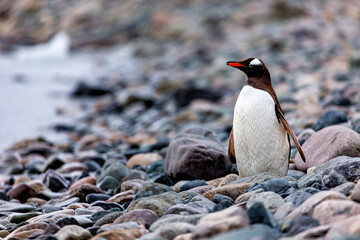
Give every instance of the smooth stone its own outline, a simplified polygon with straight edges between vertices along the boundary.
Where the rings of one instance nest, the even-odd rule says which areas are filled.
[[[113,229],[115,230],[111,230],[100,233],[90,239],[93,240],[105,240],[103,239],[110,240],[116,240],[121,239],[132,240],[139,239],[143,234],[141,230],[137,229]]]
[[[57,208],[61,208],[66,207],[74,203],[80,202],[80,199],[77,197],[73,197],[71,198],[70,198],[66,200],[60,202],[53,205],[53,207]]]
[[[354,215],[360,214],[360,204],[357,203],[352,201],[346,200],[341,200],[336,199],[332,200],[328,200],[324,201],[319,204],[314,208],[312,216],[316,219],[322,224],[327,224],[336,222],[340,220],[341,219],[346,219]]]
[[[287,176],[289,176],[293,177],[297,180],[304,176],[305,174],[305,173],[301,171],[293,170],[289,169],[291,170],[288,170]]]
[[[180,188],[185,184],[191,181],[189,180],[182,180],[178,181],[178,182],[174,184],[173,189],[175,192],[180,192]]]
[[[280,195],[273,192],[263,192],[253,195],[248,201],[246,207],[249,208],[256,202],[262,202],[265,206],[267,208],[273,213],[275,213],[278,208],[282,206],[285,202],[281,196]]]
[[[132,190],[134,193],[135,195],[147,182],[145,180],[139,179],[132,179],[134,180],[130,180],[124,181],[121,185],[121,192],[126,192],[124,191]]]
[[[32,188],[38,193],[42,191],[47,190],[47,187],[42,183],[40,179],[35,179],[37,180],[33,180],[26,183],[28,186]]]
[[[35,217],[40,215],[43,213],[35,212],[30,212],[28,213],[21,213],[23,214],[14,213],[8,216],[8,220],[12,223],[14,223],[18,224],[22,222],[24,222],[29,219],[33,217]]]
[[[269,180],[273,179],[277,179],[280,177],[274,173],[268,172],[264,172],[251,176],[242,178],[238,178],[238,179],[227,184],[229,185],[241,183],[252,183],[252,184],[256,183],[260,184]]]
[[[360,177],[360,158],[352,158],[352,161],[347,162],[339,163],[334,166],[329,167],[324,170],[322,178],[322,185],[323,185],[329,188],[333,188],[347,182],[352,182],[356,180]]]
[[[287,202],[290,202],[294,205],[296,205],[296,207],[300,205],[306,200],[309,198],[314,194],[320,191],[318,190],[310,187],[308,188],[304,188],[293,193],[288,196],[284,199],[286,203]],[[313,192],[308,192],[311,191]]]
[[[150,234],[145,235],[140,239],[143,240],[164,239],[175,239],[176,236],[186,233],[190,233],[194,231],[196,227],[194,225],[184,222],[177,222],[175,223],[171,223],[161,226],[154,232]]]
[[[172,192],[167,192],[157,195],[153,196],[145,197],[132,201],[129,207],[128,206],[128,211],[134,210],[137,209],[148,209],[154,211],[158,216],[162,216],[167,209],[172,206],[181,203],[181,199],[180,195],[176,193],[171,191]]]
[[[36,232],[44,230],[48,225],[47,223],[31,223],[20,227],[10,233],[7,237],[7,239],[26,239],[31,235]]]
[[[86,202],[91,203],[97,201],[105,201],[107,200],[112,196],[105,194],[91,193],[93,194],[88,194],[86,197]]]
[[[125,181],[138,179],[143,180],[145,181],[149,179],[148,175],[144,171],[132,169],[133,170],[129,170],[129,172],[127,176],[123,178],[121,183],[125,182]]]
[[[89,160],[85,160],[84,162],[85,166],[90,170],[87,171],[92,172],[96,172],[101,171],[101,167],[100,164],[93,160],[87,159]]]
[[[302,146],[303,151],[307,159],[306,164],[302,161],[299,154],[296,155],[295,160],[295,165],[298,170],[305,171],[309,168],[314,166],[318,166],[330,160],[339,156],[359,157],[360,155],[360,135],[356,132],[348,128],[341,126],[331,126],[323,129],[317,132],[306,141]]]
[[[287,190],[291,188],[296,188],[298,187],[296,182],[291,182],[284,179],[272,179],[258,185],[254,185],[249,188],[248,191],[248,192],[259,189],[263,189],[265,192],[268,191],[274,192],[282,196],[285,195],[286,195]]]
[[[249,227],[247,227],[237,230],[232,231],[217,235],[216,237],[212,238],[212,240],[236,240],[241,239],[272,240],[278,240],[279,238],[278,234],[275,233],[269,226],[262,224],[256,224]]]
[[[200,219],[204,216],[206,216],[203,214],[196,214],[192,215],[183,215],[185,216],[179,215],[165,215],[157,220],[151,225],[149,230],[152,232],[156,231],[159,227],[170,223],[179,222],[185,222],[194,225],[196,225]]]
[[[119,204],[114,202],[110,202],[96,201],[91,204],[91,206],[95,207],[98,206],[106,210],[113,209],[121,209],[119,210],[124,211],[124,207],[123,206]]]
[[[35,197],[37,196],[37,192],[32,188],[26,184],[24,183],[22,183],[12,189],[8,192],[7,191],[7,196],[12,199],[18,199],[21,203],[25,203],[28,198]]]
[[[42,209],[43,213],[47,214],[48,213],[57,212],[55,211],[60,211],[64,208],[60,207],[56,207],[48,205],[44,205]]]
[[[51,223],[49,223],[47,227],[43,230],[38,231],[29,236],[30,239],[46,239],[50,240],[51,238],[55,238],[54,234],[60,229],[59,227]]]
[[[201,218],[197,224],[194,232],[193,233],[193,238],[208,238],[215,235],[235,229],[245,227],[250,225],[250,222],[246,212],[241,208],[235,206],[218,212],[208,214]]]
[[[59,192],[61,193],[55,192],[51,192],[53,191],[44,190],[46,191],[42,191],[38,193],[38,197],[48,200],[59,198],[64,196],[67,195],[65,192]]]
[[[60,229],[61,228],[67,225],[80,225],[76,219],[74,217],[71,216],[67,217],[60,218],[60,220],[56,221],[56,227],[57,225]],[[91,220],[90,222],[92,223]]]
[[[80,186],[80,187],[69,192],[69,198],[73,197],[77,197],[79,198],[81,202],[85,202],[86,197],[88,194],[95,193],[102,193],[102,190],[99,188],[93,185],[88,184],[84,184]]]
[[[61,175],[55,171],[51,169],[49,169],[45,174],[43,180],[44,183],[51,191],[56,192],[65,191],[69,187],[70,183]]]
[[[69,240],[73,239],[82,240],[87,240],[91,238],[91,233],[87,230],[79,226],[75,225],[67,225],[60,229],[55,235],[58,239],[59,240]]]
[[[90,220],[95,223],[96,222],[100,219],[109,214],[116,212],[122,212],[120,208],[114,208],[112,209],[99,211],[95,212],[90,216]]]
[[[187,190],[201,186],[208,185],[204,180],[192,180],[194,181],[189,181],[182,185],[179,190],[181,191],[179,192],[183,191],[187,191]]]
[[[251,224],[265,224],[273,228],[276,228],[278,224],[271,212],[268,208],[266,208],[262,202],[254,202],[249,208],[248,206],[247,213]]]
[[[150,181],[154,183],[158,183],[163,184],[169,186],[173,186],[174,184],[173,182],[169,177],[162,173],[159,174],[155,176],[150,178]]]
[[[134,192],[133,190],[130,190],[126,191],[116,194],[105,201],[108,202],[114,202],[119,204],[123,204],[127,202],[131,202],[134,198]]]
[[[262,188],[249,192],[244,193],[240,195],[235,199],[235,203],[238,204],[247,202],[252,196],[258,193],[264,192],[265,191]]]
[[[187,204],[180,203],[182,204],[177,204],[169,208],[164,214],[164,215],[169,214],[174,214],[187,215],[198,214],[207,213],[211,211],[215,206],[215,203],[200,195],[199,196],[195,196],[189,201],[185,203]]]
[[[338,199],[343,200],[347,198],[342,194],[334,191],[323,191],[318,193],[317,193],[312,196],[309,198],[287,216],[286,215],[286,219],[289,219],[294,218],[301,215],[312,215],[314,208],[322,202],[326,200],[334,199]]]
[[[140,198],[156,195],[166,192],[172,191],[174,190],[170,187],[166,185],[158,183],[147,183],[137,192],[134,198],[134,200],[136,200]]]
[[[47,201],[43,199],[35,197],[33,198],[28,198],[26,202],[26,204],[33,204],[37,207],[39,208],[40,207],[45,204],[46,204]]]
[[[332,191],[336,191],[345,195],[346,196],[350,196],[352,192],[356,185],[355,183],[351,182],[348,182],[344,183],[332,189]]]
[[[201,195],[215,188],[214,186],[210,185],[203,185],[205,186],[201,186],[193,188],[187,191],[192,192],[193,192]]]
[[[335,110],[330,110],[323,115],[313,124],[312,129],[315,129],[313,130],[318,131],[328,126],[329,126],[345,122],[347,122],[347,117],[345,113],[341,111]]]
[[[230,207],[234,205],[234,200],[231,198],[230,197],[218,194],[213,197],[213,202],[216,204],[211,211],[211,212],[215,212],[223,210]]]
[[[126,167],[131,168],[137,165],[144,166],[145,166],[152,163],[157,161],[163,159],[163,157],[157,153],[140,153],[132,156],[128,161],[126,165]]]
[[[283,236],[288,237],[293,236],[297,234],[305,231],[309,229],[317,227],[320,225],[318,221],[310,216],[298,216],[294,218],[287,220],[282,224],[281,228],[283,235]]]
[[[99,219],[95,222],[94,226],[99,226],[99,227],[103,225],[108,224],[114,223],[115,220],[122,215],[123,215],[123,212],[119,211],[118,212],[114,212],[107,214]]]
[[[24,213],[32,211],[36,209],[33,205],[24,204],[9,202],[1,200],[0,201],[0,212],[19,212]]]
[[[349,217],[347,219],[341,220],[331,225],[326,234],[324,238],[327,239],[344,239],[344,236],[354,236],[358,237],[360,234],[360,215],[357,215]]]
[[[294,204],[293,204],[290,202],[286,202],[285,204],[280,207],[279,208],[274,215],[275,218],[277,219],[281,219],[285,218],[288,214],[294,210]]]
[[[185,179],[203,179],[207,180],[225,176],[228,172],[231,166],[230,162],[224,148],[214,132],[204,128],[191,128],[177,135],[172,139],[168,148],[165,160],[165,174],[174,179],[182,180]]]
[[[88,176],[90,177],[85,177],[72,184],[69,188],[68,191],[72,191],[79,188],[80,187],[85,184],[94,185],[96,185],[96,178],[93,176]]]
[[[165,168],[165,160],[158,160],[158,161],[151,163],[145,166],[145,170],[147,174],[158,172],[163,173]]]
[[[0,237],[3,238],[7,237],[9,234],[10,233],[6,230],[0,230]]]
[[[241,183],[237,184],[233,184],[219,187],[213,189],[209,191],[204,193],[203,196],[211,200],[212,200],[215,195],[218,194],[219,194],[231,197],[233,199],[235,199],[240,195],[246,191],[250,188],[252,184],[250,183]]]
[[[52,220],[56,220],[56,221],[62,218],[67,217],[71,215],[74,215],[75,211],[71,209],[67,209],[63,210],[55,211],[48,213],[47,213],[31,218],[27,220],[30,223],[34,223],[49,222]]]
[[[116,224],[127,222],[135,222],[139,224],[139,225],[143,225],[145,228],[149,228],[159,217],[158,216],[154,211],[147,209],[137,209],[125,213],[117,218],[115,220],[113,223]]]
[[[357,182],[359,183],[357,183],[352,191],[350,198],[352,200],[358,202],[360,202],[360,181]]]
[[[231,182],[238,180],[240,178],[238,174],[228,174],[230,175],[225,175],[227,176],[223,177],[218,186],[223,186]]]
[[[106,176],[110,176],[115,178],[117,181],[121,182],[122,179],[127,176],[129,172],[126,166],[121,162],[117,161],[113,161],[111,164],[110,161],[107,165],[105,164],[103,168],[99,177],[98,178],[98,182],[101,182]]]
[[[43,167],[43,172],[45,172],[50,169],[56,170],[57,169],[64,165],[66,163],[66,159],[65,161],[64,156],[57,154],[54,155],[49,157],[46,161],[45,165]]]
[[[101,226],[97,233],[99,233],[111,230],[120,229],[140,229],[139,225],[135,222],[123,222],[125,223],[111,224]]]
[[[114,190],[120,185],[119,181],[117,181],[114,177],[110,176],[105,176],[103,180],[97,184],[98,187],[104,191],[113,190]]]
[[[13,185],[13,187],[15,187],[23,183],[26,183],[32,180],[28,177],[24,175],[21,175],[17,177]]]

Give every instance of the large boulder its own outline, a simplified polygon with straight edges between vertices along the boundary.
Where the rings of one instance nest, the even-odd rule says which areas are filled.
[[[203,179],[207,180],[225,176],[229,171],[231,165],[226,152],[221,143],[214,132],[210,130],[202,128],[191,128],[175,136],[171,142],[168,149],[165,162],[165,174],[175,179]]]
[[[348,128],[341,126],[331,126],[323,129],[317,132],[308,139],[304,144],[302,148],[306,157],[306,163],[303,162],[299,154],[296,155],[295,160],[295,164],[297,169],[304,171],[311,167],[320,165],[338,156],[360,157],[360,134]]]

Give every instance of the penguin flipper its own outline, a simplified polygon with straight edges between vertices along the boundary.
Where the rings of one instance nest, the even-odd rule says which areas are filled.
[[[229,160],[232,162],[230,163],[236,164],[236,160],[234,144],[233,134],[233,130],[231,130],[231,131],[228,144],[228,154]]]
[[[284,127],[293,140],[301,157],[304,162],[306,162],[306,159],[301,147],[301,146],[296,137],[295,134],[290,126],[286,120],[282,111],[279,107],[278,104],[275,108],[277,117],[279,121],[280,122],[281,122]]]

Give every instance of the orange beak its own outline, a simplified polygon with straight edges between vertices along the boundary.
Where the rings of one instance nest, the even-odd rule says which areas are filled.
[[[246,67],[246,66],[238,62],[230,61],[226,63],[228,66],[235,67]]]

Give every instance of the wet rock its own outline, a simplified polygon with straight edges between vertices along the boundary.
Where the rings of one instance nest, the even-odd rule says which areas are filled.
[[[273,192],[262,192],[254,195],[249,199],[247,204],[247,208],[251,207],[255,202],[262,202],[265,206],[267,208],[273,213],[275,213],[277,209],[281,207],[285,202],[280,195],[277,194]]]
[[[251,224],[265,224],[273,228],[276,228],[278,224],[274,217],[269,209],[265,208],[264,204],[262,202],[258,201],[257,201],[253,203],[248,207],[247,212]]]
[[[208,185],[204,180],[195,180],[187,182],[180,187],[180,192],[182,191],[186,191],[193,188],[201,186]]]
[[[346,219],[350,217],[351,216],[356,215],[360,213],[360,204],[347,200],[339,200],[335,199],[333,200],[327,200],[322,202],[315,207],[312,216],[316,219],[322,224],[327,224],[336,222],[340,220],[341,219]]]
[[[203,179],[207,180],[225,176],[231,167],[231,163],[228,159],[227,155],[220,142],[213,131],[202,128],[191,128],[175,136],[171,142],[167,152],[165,164],[165,174],[175,179]]]
[[[227,240],[246,239],[267,240],[274,240],[279,239],[279,237],[271,228],[266,225],[260,224],[256,224],[249,227],[246,227],[239,230],[229,231],[231,232],[220,234],[213,238],[213,240]]]
[[[298,216],[290,220],[285,221],[282,225],[281,228],[284,236],[288,237],[289,236],[293,236],[301,232],[303,232],[309,229],[314,228],[320,225],[318,221],[315,219],[309,216]]]
[[[309,168],[314,166],[318,166],[330,160],[339,156],[360,157],[360,151],[356,149],[360,149],[360,135],[354,131],[348,128],[340,126],[331,126],[323,129],[316,133],[307,140],[302,147],[302,148],[307,159],[306,164],[302,161],[299,154],[296,155],[295,160],[295,164],[297,169],[304,171]]]
[[[312,214],[315,207],[322,202],[326,200],[335,199],[341,199],[339,200],[346,199],[344,195],[334,191],[323,191],[314,195],[309,198],[286,217],[286,219],[294,218],[294,217],[302,215],[310,215]]]
[[[341,111],[335,110],[330,110],[323,115],[313,124],[312,128],[316,131],[318,131],[328,126],[329,126],[345,122],[347,122],[347,117],[345,113]]]
[[[140,198],[145,197],[151,196],[159,194],[166,192],[173,191],[172,188],[166,185],[157,183],[147,183],[138,191],[134,198],[135,200]]]
[[[196,230],[192,233],[194,238],[208,238],[217,234],[235,229],[244,227],[249,226],[250,223],[247,215],[245,211],[238,207],[232,207],[221,211],[217,212],[206,215],[200,219],[196,226]]]
[[[91,238],[91,235],[89,231],[79,226],[75,225],[67,225],[60,229],[55,235],[59,240],[65,240],[74,239],[83,240],[87,240]]]
[[[37,196],[37,192],[32,188],[27,185],[28,184],[22,183],[15,187],[7,193],[7,196],[12,199],[18,199],[21,203],[25,203],[28,198],[35,197]]]
[[[203,196],[211,200],[212,200],[215,195],[218,194],[219,194],[231,197],[233,199],[235,199],[240,195],[249,189],[251,185],[251,183],[241,183],[237,184],[233,184],[215,188],[209,191],[204,193]]]
[[[180,204],[181,203],[181,199],[179,195],[177,193],[173,192],[166,192],[161,194],[153,196],[145,197],[132,201],[129,207],[128,206],[128,211],[134,210],[137,209],[148,209],[154,211],[158,216],[162,216],[167,209],[172,206],[176,204]]]
[[[131,157],[128,161],[126,165],[129,168],[131,168],[137,165],[141,166],[145,166],[152,163],[162,159],[164,158],[160,155],[156,153],[145,153],[143,154],[139,153],[141,154],[136,154]]]
[[[149,228],[152,224],[154,222],[159,218],[157,214],[153,211],[148,209],[137,209],[125,213],[117,218],[115,220],[113,223],[116,224],[127,222],[136,222],[140,225],[142,225],[147,228]]]
[[[120,185],[119,181],[118,181],[113,177],[109,176],[105,176],[105,177],[102,181],[97,184],[98,187],[104,191],[113,190],[114,190]]]
[[[69,183],[64,177],[55,171],[51,169],[47,171],[44,176],[44,183],[50,190],[55,192],[64,191],[68,188],[70,184]]]

